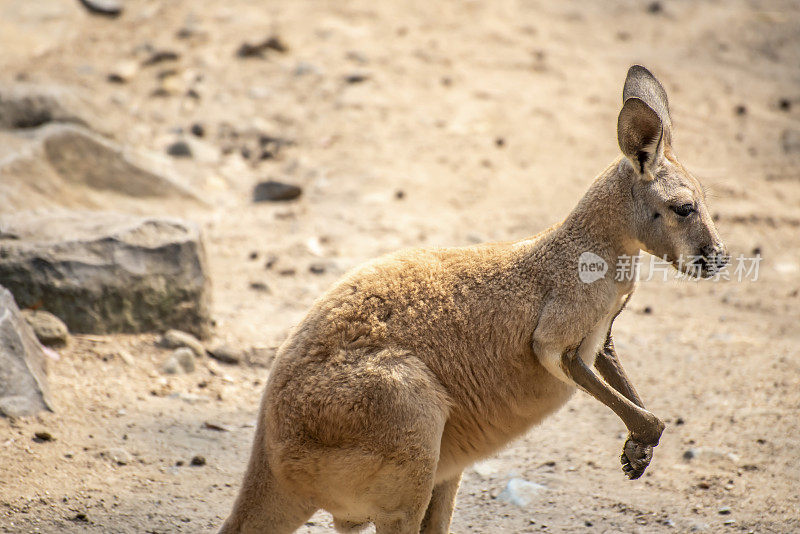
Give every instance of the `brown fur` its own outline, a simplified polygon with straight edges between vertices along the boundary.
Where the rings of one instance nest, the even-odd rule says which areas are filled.
[[[636,88],[652,86],[645,68],[632,68],[625,89],[632,91],[620,116],[620,144],[626,155],[604,170],[565,221],[528,240],[449,249],[401,251],[357,267],[320,298],[280,349],[264,394],[250,461],[238,499],[221,533],[285,533],[298,528],[318,508],[331,512],[340,531],[356,530],[371,521],[380,533],[447,533],[461,471],[472,463],[491,454],[565,404],[578,385],[619,413],[632,432],[626,447],[630,469],[641,475],[664,426],[645,409],[618,363],[610,335],[611,324],[633,290],[634,281],[615,281],[613,270],[620,255],[637,256],[641,248],[674,260],[680,254],[722,249],[698,184],[674,159],[669,143],[666,97],[658,105],[646,103],[660,93]],[[610,273],[589,285],[578,280],[578,256],[588,250],[607,261]],[[682,219],[668,208],[676,203],[695,203],[697,212]],[[607,384],[590,373],[596,357],[603,359],[598,368]]]

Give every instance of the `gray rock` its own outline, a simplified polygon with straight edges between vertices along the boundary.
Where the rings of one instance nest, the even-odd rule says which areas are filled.
[[[184,372],[189,373],[194,372],[196,368],[195,359],[195,355],[191,348],[184,347],[175,350],[172,355]]]
[[[87,129],[72,125],[55,124],[33,130],[14,133],[0,131],[0,199],[0,213],[52,207],[104,209],[113,204],[115,208],[140,212],[144,209],[153,209],[152,201],[204,203],[196,194],[169,175],[151,170],[157,166],[164,168],[170,164],[166,156],[160,161],[127,151]]]
[[[184,157],[188,158],[192,157],[192,153],[191,149],[186,141],[180,140],[174,142],[167,146],[166,153],[174,157]]]
[[[207,351],[209,356],[222,363],[235,365],[241,362],[243,355],[242,351],[235,349],[235,348],[225,344],[221,344]]]
[[[496,498],[523,507],[528,506],[538,494],[543,491],[547,490],[546,486],[519,478],[511,478],[503,490]]]
[[[176,349],[186,347],[192,350],[197,358],[201,358],[204,357],[206,352],[201,342],[195,336],[182,331],[173,329],[166,332],[159,341],[159,345],[165,348]]]
[[[177,359],[174,355],[170,355],[161,365],[161,373],[168,375],[173,375],[181,373],[181,367]]]
[[[298,186],[271,180],[257,184],[254,189],[253,196],[254,202],[277,201],[286,201],[298,198],[302,194],[302,189]]]
[[[62,211],[49,213],[25,212],[0,217],[0,282],[10,290],[19,304],[25,307],[39,305],[65,320],[70,331],[78,333],[147,332],[173,327],[203,337],[208,333],[209,319],[208,304],[209,294],[204,247],[199,230],[191,224],[175,219],[157,219],[111,213]]]
[[[22,83],[10,85],[0,85],[0,128],[10,129],[25,128],[34,128],[50,122],[71,122],[81,124],[86,124],[85,119],[81,117],[88,112],[85,108],[85,104],[81,101],[68,89],[57,86],[48,86]]]
[[[49,312],[41,310],[32,310],[24,309],[22,314],[26,321],[32,328],[36,336],[41,343],[45,345],[57,347],[66,345],[69,339],[69,332],[67,326],[57,317]]]
[[[12,417],[21,417],[31,415],[43,410],[52,408],[46,374],[46,356],[33,331],[22,316],[11,293],[0,286],[0,414]]]
[[[92,14],[114,18],[118,16],[122,13],[123,9],[122,3],[118,0],[79,0],[82,5]]]

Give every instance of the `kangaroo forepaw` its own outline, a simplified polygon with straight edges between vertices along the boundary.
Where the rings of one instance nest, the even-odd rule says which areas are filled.
[[[623,471],[630,480],[637,479],[642,475],[652,459],[653,446],[644,444],[636,441],[628,437],[624,445],[622,454],[620,458]]]

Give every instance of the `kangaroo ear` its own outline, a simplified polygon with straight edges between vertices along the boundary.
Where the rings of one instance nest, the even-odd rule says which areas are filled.
[[[623,153],[632,163],[637,172],[644,178],[649,179],[653,178],[651,172],[663,156],[664,138],[664,130],[662,121],[656,112],[642,100],[636,97],[630,97],[625,102],[618,118],[618,143]]]
[[[638,98],[649,106],[658,116],[661,121],[664,132],[664,138],[667,145],[671,144],[671,130],[672,126],[667,95],[662,85],[650,71],[641,65],[632,65],[628,71],[623,90],[623,105],[629,98]]]

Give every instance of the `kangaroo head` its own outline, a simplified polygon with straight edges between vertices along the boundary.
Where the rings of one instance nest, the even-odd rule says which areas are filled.
[[[631,232],[644,251],[668,260],[678,269],[693,275],[707,277],[712,276],[727,263],[727,253],[709,212],[703,187],[676,159],[671,147],[672,133],[667,94],[659,82],[646,68],[636,65],[629,69],[623,92],[623,106],[618,119],[618,140],[620,148],[632,165],[634,176],[631,189],[633,207]]]

